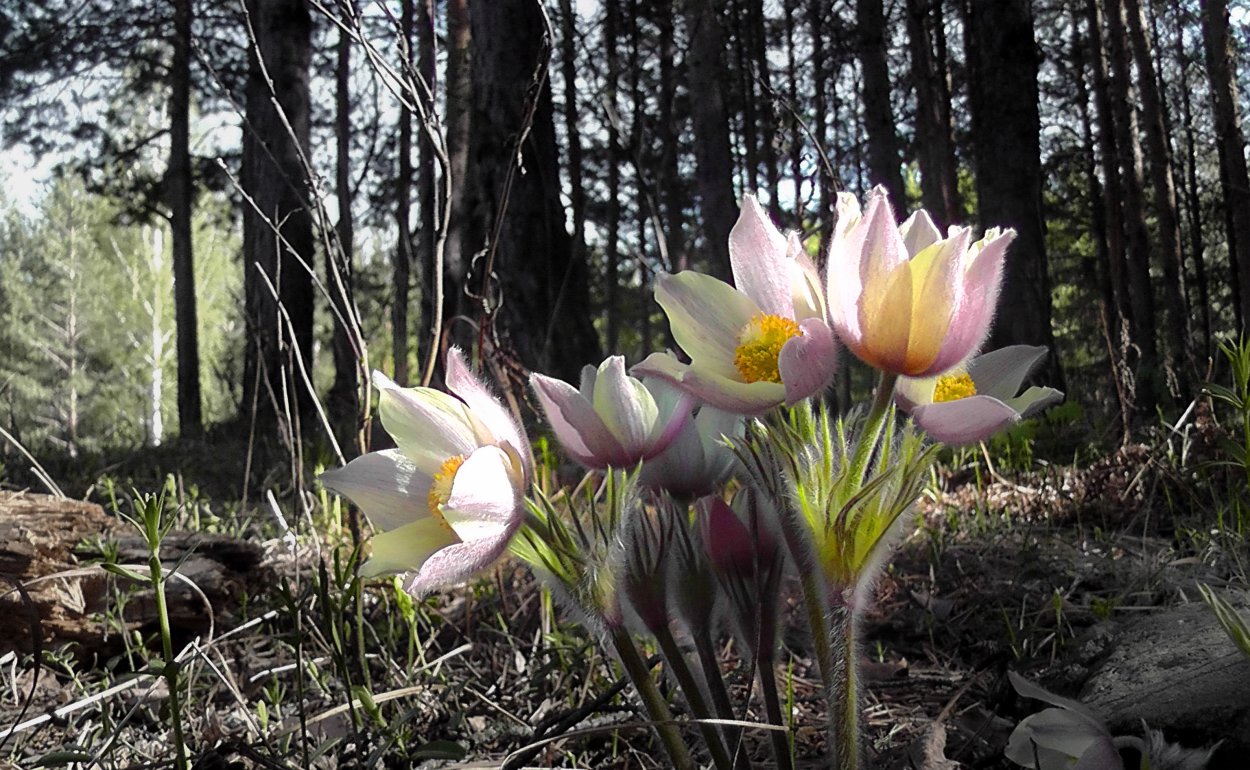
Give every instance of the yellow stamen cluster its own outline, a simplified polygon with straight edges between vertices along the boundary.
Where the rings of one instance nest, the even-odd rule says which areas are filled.
[[[433,477],[427,501],[429,509],[432,515],[450,529],[443,518],[440,508],[450,499],[453,482],[455,475],[466,459],[466,455],[456,455],[445,460]]]
[[[787,341],[802,334],[796,321],[775,315],[759,313],[750,320],[739,335],[734,358],[735,367],[746,382],[751,383],[763,381],[781,383],[778,361],[781,350]]]
[[[939,376],[936,384],[933,397],[934,402],[944,402],[953,401],[976,395],[977,391],[974,382],[966,372]]]

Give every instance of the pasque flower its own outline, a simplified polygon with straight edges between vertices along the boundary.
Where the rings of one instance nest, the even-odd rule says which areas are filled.
[[[430,388],[402,388],[377,371],[373,383],[380,392],[379,410],[382,423],[399,448],[365,454],[343,467],[321,475],[324,486],[358,503],[379,532],[372,539],[372,557],[359,568],[362,577],[410,572],[405,588],[416,595],[461,581],[484,569],[502,554],[520,523],[523,497],[530,469],[528,440],[508,411],[470,371],[460,350],[453,347],[446,361],[446,383],[453,396]]]
[[[713,407],[741,414],[760,414],[784,402],[792,405],[823,390],[834,376],[836,341],[824,317],[819,275],[795,234],[788,237],[777,230],[753,196],[744,196],[739,219],[730,234],[729,249],[735,288],[713,277],[690,271],[657,278],[656,298],[668,317],[674,338],[692,361],[686,365],[665,354],[651,355],[633,371],[665,378]]]
[[[1047,354],[1046,347],[1016,345],[1002,348],[973,358],[965,367],[959,366],[938,377],[920,378],[899,377],[895,393],[896,401],[931,438],[952,445],[975,443],[1062,400],[1063,393],[1052,388],[1033,386],[1019,394],[1023,381]]]
[[[598,367],[588,365],[582,369],[580,388],[538,373],[531,375],[531,384],[559,442],[577,461],[590,468],[627,467],[659,454],[675,439],[689,419],[693,401],[689,396],[659,402],[645,384],[626,373],[622,356],[611,356]]]
[[[924,210],[918,211],[899,227],[883,187],[874,188],[862,213],[855,196],[845,193],[838,195],[838,220],[826,263],[829,319],[840,338],[861,360],[886,372],[913,377],[928,377],[952,368],[980,348],[989,329],[999,291],[1006,248],[1016,234],[1011,230],[989,229],[982,240],[972,243],[969,228],[952,227],[944,239]]]

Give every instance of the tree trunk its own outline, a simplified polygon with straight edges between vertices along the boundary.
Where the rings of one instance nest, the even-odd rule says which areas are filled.
[[[826,90],[829,84],[825,47],[827,9],[824,0],[809,0],[807,7],[809,28],[813,48],[812,65],[812,84],[814,111],[812,123],[812,131],[816,143],[823,147],[827,145],[827,115]],[[817,199],[817,220],[822,232],[822,244],[832,231],[833,205],[835,190],[826,165],[820,161],[818,152],[813,196]],[[796,179],[800,172],[796,171]]]
[[[447,40],[446,93],[447,107],[446,136],[451,195],[445,254],[444,274],[443,339],[439,341],[439,356],[440,362],[449,344],[472,345],[473,338],[468,325],[455,322],[469,311],[465,290],[469,263],[473,257],[473,246],[469,235],[470,223],[469,157],[471,136],[470,123],[473,97],[471,35],[468,0],[447,0]]]
[[[690,42],[686,63],[690,93],[699,97],[691,99],[696,171],[696,185],[704,239],[704,253],[708,254],[710,274],[729,280],[728,236],[737,218],[738,210],[733,184],[734,162],[730,147],[729,118],[725,103],[724,84],[726,69],[724,58],[725,46],[716,4],[708,0],[686,0],[684,7]]]
[[[867,136],[869,172],[873,183],[884,185],[898,214],[904,216],[909,207],[901,173],[899,140],[891,104],[891,84],[887,56],[886,23],[882,0],[856,0],[857,26],[862,74],[862,100],[865,129]]]
[[[1192,59],[1185,46],[1184,21],[1186,14],[1183,9],[1176,9],[1175,53],[1179,69],[1179,91],[1185,143],[1184,176],[1184,196],[1190,246],[1194,267],[1195,285],[1198,295],[1197,303],[1201,315],[1202,345],[1200,362],[1205,362],[1212,352],[1212,328],[1209,289],[1207,277],[1202,209],[1200,201],[1197,173],[1197,153],[1189,68]]]
[[[603,30],[607,72],[606,93],[608,119],[607,132],[607,231],[605,283],[604,287],[606,327],[606,349],[613,354],[619,353],[619,306],[620,282],[619,278],[621,209],[620,202],[620,167],[622,156],[620,142],[620,117],[618,87],[621,77],[619,54],[619,40],[621,33],[619,2],[612,2],[607,5]]]
[[[1016,344],[1047,345],[1051,351],[1042,378],[1060,388],[1062,381],[1051,328],[1050,284],[1047,270],[1041,203],[1042,182],[1040,161],[1037,71],[1038,63],[1031,11],[1027,0],[972,0],[968,21],[971,78],[970,85],[978,213],[982,227],[1013,227],[1018,233],[1006,259],[999,307],[1007,309],[997,315],[992,335],[992,347]]]
[[[352,434],[358,415],[359,378],[360,370],[352,340],[354,325],[353,276],[354,243],[353,194],[350,171],[351,110],[350,69],[351,36],[346,29],[340,29],[336,55],[336,92],[335,123],[336,145],[336,196],[338,208],[338,220],[336,229],[338,250],[327,248],[325,255],[327,286],[331,304],[332,346],[335,374],[327,405],[332,425],[341,438]]]
[[[397,157],[397,173],[395,185],[395,205],[396,246],[392,259],[392,294],[391,315],[393,380],[401,385],[409,385],[409,304],[412,266],[414,262],[412,235],[411,204],[413,184],[412,151],[412,128],[413,112],[406,102],[401,102],[399,113]],[[411,71],[414,55],[414,0],[403,0],[401,8],[401,51],[405,60],[403,66],[405,71]]]
[[[906,10],[913,85],[916,97],[916,143],[921,175],[922,204],[941,226],[953,224],[960,218],[949,97],[945,84],[945,73],[935,60],[930,34],[930,23],[941,25],[940,3],[929,0],[907,0]],[[938,7],[938,19],[932,22],[932,4]]]
[[[572,254],[575,262],[584,264],[588,263],[585,237],[586,199],[583,177],[583,152],[579,125],[576,42],[577,38],[577,14],[571,0],[560,0],[561,27],[561,67],[564,95],[563,117],[567,144],[567,173],[571,193],[570,197],[573,217]],[[609,351],[614,348],[609,344]]]
[[[672,15],[662,8],[656,17],[659,28],[660,64],[660,121],[662,158],[660,163],[661,191],[666,219],[666,231],[668,263],[664,268],[676,273],[689,268],[689,256],[685,236],[685,202],[687,197],[678,168],[680,149],[679,135],[684,131],[674,115],[676,96],[676,50]]]
[[[601,353],[590,315],[587,264],[574,261],[560,198],[560,182],[551,91],[545,77],[549,35],[541,8],[529,0],[497,0],[489,3],[472,3],[469,8],[473,51],[473,130],[470,141],[473,242],[486,246],[488,255],[474,272],[472,288],[489,300],[501,295],[504,300],[495,319],[500,325],[481,330],[488,340],[493,331],[518,357],[522,365],[573,381],[587,362],[597,360]],[[510,190],[506,186],[518,158],[526,173],[512,175]],[[499,276],[498,293],[488,284],[493,273]],[[527,110],[532,107],[532,121],[527,132]],[[524,137],[518,153],[516,136]]]
[[[1162,265],[1164,298],[1166,307],[1165,338],[1168,344],[1168,364],[1176,378],[1182,400],[1190,396],[1190,377],[1193,366],[1189,329],[1190,314],[1185,300],[1183,263],[1177,219],[1176,193],[1171,168],[1171,154],[1165,122],[1165,106],[1155,76],[1154,55],[1139,0],[1125,0],[1125,12],[1128,22],[1129,37],[1138,77],[1137,82],[1142,101],[1142,115],[1145,122],[1148,147],[1147,166],[1151,182],[1157,229],[1157,243]]]
[[[242,186],[256,208],[245,206],[244,227],[245,296],[251,337],[245,357],[243,410],[250,410],[254,395],[261,423],[272,421],[278,410],[290,409],[292,415],[306,415],[314,403],[295,367],[311,372],[313,363],[313,288],[311,271],[314,248],[311,218],[306,198],[309,177],[300,157],[300,147],[309,147],[309,79],[311,20],[307,5],[299,0],[248,0],[247,6],[256,39],[251,51],[246,93],[246,126],[243,142]]]
[[[1107,0],[1105,18],[1107,33],[1105,38],[1111,66],[1111,103],[1121,177],[1122,211],[1128,246],[1128,286],[1133,322],[1132,342],[1140,352],[1136,370],[1137,404],[1151,412],[1162,394],[1163,379],[1159,364],[1156,336],[1156,316],[1153,286],[1150,276],[1150,241],[1145,220],[1142,159],[1136,115],[1132,107],[1132,86],[1122,3],[1117,0]]]
[[[436,186],[436,152],[432,141],[423,124],[418,134],[418,185],[417,190],[420,220],[417,259],[421,267],[421,323],[418,333],[418,349],[422,365],[432,357],[437,357],[439,348],[437,341],[432,338],[435,322],[436,266],[435,253],[440,206],[440,196]],[[419,97],[424,103],[425,115],[435,114],[435,105],[432,95],[438,92],[436,61],[434,18],[434,0],[416,0],[416,29],[418,69],[426,88],[422,89]]]
[[[200,390],[196,298],[194,278],[192,235],[193,181],[189,145],[189,125],[191,81],[190,62],[192,39],[192,0],[174,0],[173,55],[170,71],[170,152],[166,183],[169,194],[171,235],[173,259],[177,369],[177,403],[180,435],[197,438],[202,432],[201,394]]]
[[[1235,73],[1233,44],[1229,35],[1228,10],[1225,0],[1201,0],[1203,39],[1214,115],[1217,147],[1221,173],[1230,266],[1237,325],[1244,332],[1250,324],[1250,175],[1247,171]]]
[[[1108,272],[1114,296],[1111,333],[1118,349],[1120,341],[1122,324],[1132,324],[1132,310],[1127,283],[1128,270],[1125,249],[1119,166],[1116,162],[1117,154],[1105,50],[1102,40],[1101,11],[1097,0],[1085,0],[1084,12],[1093,74],[1093,92],[1097,132],[1098,150],[1104,182],[1102,189],[1108,261]]]

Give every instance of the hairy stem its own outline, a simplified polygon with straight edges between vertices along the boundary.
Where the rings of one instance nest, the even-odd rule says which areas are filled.
[[[834,753],[834,770],[859,770],[860,764],[861,742],[859,719],[858,625],[859,615],[854,608],[845,604],[838,604],[833,608],[830,625],[831,637],[835,674],[827,684],[832,684],[832,689],[828,694],[830,713],[831,743]]]
[[[862,483],[872,456],[879,442],[885,417],[888,413],[898,375],[887,372],[882,372],[875,392],[874,399],[863,425],[863,429],[859,437],[852,461],[851,471],[852,489],[857,489]]]
[[[728,720],[737,719],[728,693],[710,634],[706,630],[692,631],[692,636],[704,676],[718,717]],[[733,757],[736,770],[750,770],[752,765],[741,743],[741,728],[729,725],[722,725],[721,730],[725,743]]]
[[[694,716],[700,721],[698,727],[707,745],[715,766],[721,770],[733,770],[733,764],[715,726],[707,722],[712,716],[698,682],[687,664],[684,654],[666,625],[659,625],[650,629],[656,638],[672,672],[683,692]]]
[[[681,736],[674,723],[668,706],[651,677],[650,673],[627,631],[618,627],[611,631],[611,639],[626,671],[638,692],[675,770],[695,770],[696,766]]]

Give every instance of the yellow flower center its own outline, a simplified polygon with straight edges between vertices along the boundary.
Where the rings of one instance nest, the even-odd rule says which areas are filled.
[[[782,383],[778,362],[781,350],[787,341],[802,334],[796,321],[775,315],[759,313],[750,320],[739,335],[734,358],[734,365],[747,383],[764,382]]]
[[[450,530],[450,527],[443,518],[441,508],[450,498],[455,475],[467,458],[463,455],[456,455],[445,460],[433,477],[427,501],[431,514]]]
[[[976,395],[977,391],[974,382],[967,373],[941,375],[936,382],[933,398],[934,403],[953,401]]]

